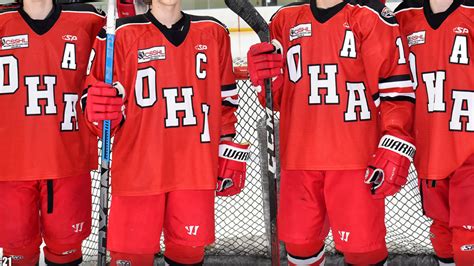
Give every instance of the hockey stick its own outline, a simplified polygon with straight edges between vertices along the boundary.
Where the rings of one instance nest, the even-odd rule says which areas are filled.
[[[277,220],[278,194],[276,170],[276,151],[274,118],[273,101],[271,87],[272,80],[268,78],[265,82],[266,118],[267,144],[268,170],[267,171],[268,179],[270,220],[271,244],[271,249],[272,265],[280,265],[280,246],[277,234]],[[261,42],[270,42],[270,32],[268,24],[248,0],[225,0],[226,5],[249,25],[257,34]]]
[[[99,229],[98,266],[106,266],[107,260],[107,246],[106,242],[107,238],[108,207],[110,179],[110,166],[111,144],[111,122],[109,120],[103,122],[102,150],[101,165],[100,192],[100,206]],[[113,70],[114,52],[115,30],[115,24],[116,0],[108,0],[107,9],[106,34],[106,49],[105,72],[105,82],[109,84],[113,84]]]

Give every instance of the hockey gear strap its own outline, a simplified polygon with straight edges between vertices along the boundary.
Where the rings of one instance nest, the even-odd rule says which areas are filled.
[[[246,162],[249,157],[249,144],[237,144],[230,141],[222,141],[219,146],[219,161],[218,178],[216,192],[217,190],[216,196],[232,196],[241,192],[245,185],[246,169]]]
[[[250,77],[251,82],[253,86],[264,86],[265,79],[272,78],[274,83],[273,87],[278,89],[283,83],[283,73],[284,59],[281,53],[281,44],[277,41],[273,39],[272,43],[259,43],[252,46],[248,52],[247,56],[248,60],[248,69]]]
[[[87,94],[86,107],[85,107],[88,120],[91,122],[101,122],[105,120],[111,120],[112,124],[112,129],[119,125],[123,118],[124,99],[123,99],[125,91],[122,85],[117,82],[113,86],[103,82],[98,82],[89,88]]]
[[[371,191],[374,198],[381,199],[393,195],[399,191],[402,186],[406,184],[409,172],[409,168],[415,154],[416,149],[412,140],[391,135],[386,135],[381,138],[378,149],[369,162],[365,178],[365,183],[371,185]]]

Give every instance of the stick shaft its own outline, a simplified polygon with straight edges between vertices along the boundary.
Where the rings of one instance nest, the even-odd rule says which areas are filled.
[[[110,167],[111,141],[111,124],[109,120],[103,122],[102,150],[101,165],[100,192],[100,206],[99,229],[98,266],[106,266],[107,260],[107,230],[109,202]],[[107,36],[106,41],[105,79],[105,83],[112,84],[113,80],[114,43],[115,41],[115,0],[108,0],[108,5],[106,29]]]

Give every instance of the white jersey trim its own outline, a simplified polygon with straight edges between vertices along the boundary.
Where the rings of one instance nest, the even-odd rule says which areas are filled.
[[[389,82],[379,83],[379,88],[380,90],[398,88],[406,88],[413,87],[413,84],[411,80],[410,81],[406,80],[407,81],[397,81]]]
[[[16,10],[12,10],[14,11],[11,11],[0,13],[0,15],[10,14],[11,13],[15,13],[19,12]]]
[[[238,95],[238,88],[234,88],[236,89],[226,91],[222,91],[221,93],[221,97],[224,98],[230,97]]]
[[[122,25],[117,28],[116,27],[116,31],[117,31],[122,28],[125,28],[126,26],[139,25],[148,25],[152,23],[150,22],[143,22],[139,23],[130,23]]]
[[[297,259],[293,257],[292,257],[289,253],[287,257],[289,262],[290,262],[297,265],[309,265],[314,263],[320,260],[324,255],[324,248],[317,256],[306,259]],[[319,265],[324,265],[324,260],[323,262]]]
[[[415,93],[400,93],[396,92],[386,93],[382,93],[382,91],[379,95],[381,96],[379,97],[397,97],[401,96],[408,97],[415,99],[416,99]]]
[[[424,8],[422,7],[413,7],[404,9],[394,12],[394,14],[396,14],[407,11],[414,10],[419,10]]]
[[[101,18],[105,18],[107,16],[103,16],[94,12],[88,11],[75,11],[65,10],[61,10],[61,12],[70,13],[74,13],[83,14],[85,13],[95,15]]]
[[[226,27],[219,23],[215,21],[211,20],[200,20],[198,21],[191,21],[191,23],[195,23],[206,22],[211,22],[218,25],[224,29],[224,30],[228,31],[228,29]]]

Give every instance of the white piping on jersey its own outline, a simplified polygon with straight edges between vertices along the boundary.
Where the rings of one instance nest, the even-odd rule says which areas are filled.
[[[413,7],[404,9],[394,12],[394,14],[396,14],[406,11],[415,10],[419,10],[424,8],[422,7]]]
[[[105,18],[105,15],[103,16],[94,12],[88,11],[73,11],[67,10],[63,10],[60,12],[71,13],[77,13],[81,14],[86,13],[95,15],[102,18]]]
[[[461,5],[462,7],[470,9],[474,9],[474,6],[469,6],[462,4]]]
[[[411,80],[406,80],[404,81],[397,81],[389,82],[379,83],[379,89],[383,90],[384,89],[400,88],[413,87],[413,84]]]
[[[238,88],[235,89],[226,91],[222,91],[221,93],[221,97],[224,98],[230,97],[238,95]]]
[[[100,36],[96,36],[96,40],[97,39],[101,41],[105,41],[107,39],[105,38],[101,38]]]
[[[384,93],[380,92],[382,93],[379,93],[380,97],[392,97],[390,98],[401,96],[409,97],[415,99],[416,99],[415,93],[414,92],[410,93],[400,93],[396,92]]]
[[[324,248],[317,256],[306,259],[299,259],[293,258],[289,253],[287,257],[289,262],[290,262],[297,265],[309,265],[314,263],[320,260],[324,255]],[[320,265],[324,265],[324,261],[320,264]]]
[[[387,25],[390,26],[395,27],[399,25],[398,23],[392,24],[389,23],[380,17],[382,15],[379,12],[367,6],[362,6],[359,4],[355,5],[348,3],[349,6],[356,7],[356,6],[360,8],[365,8],[376,14],[379,19]]]
[[[228,97],[223,100],[224,101],[228,102],[234,105],[238,105],[239,104],[239,100],[238,99],[234,99],[230,97]]]
[[[374,103],[377,108],[380,106],[381,102],[380,97],[378,97],[375,101],[374,99]]]
[[[152,23],[150,22],[142,22],[138,23],[139,22],[135,23],[129,23],[122,25],[117,28],[116,29],[117,32],[118,30],[127,26],[136,25],[147,25]]]
[[[215,21],[211,20],[202,20],[198,21],[191,21],[191,23],[195,23],[206,22],[211,22],[216,24],[223,28],[224,30],[228,31],[228,29],[221,24]]]
[[[13,11],[7,11],[9,12],[0,13],[0,15],[11,14],[9,13],[14,13],[19,12],[15,10]]]
[[[292,8],[300,7],[304,6],[308,6],[311,4],[299,4],[301,5],[288,6],[282,7],[278,10],[277,11],[272,17],[274,19],[279,15],[282,10]]]

